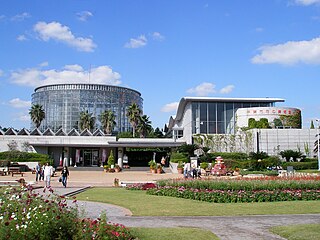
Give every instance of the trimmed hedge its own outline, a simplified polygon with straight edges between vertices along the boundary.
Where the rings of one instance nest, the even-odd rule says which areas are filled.
[[[214,161],[216,157],[220,156],[224,159],[242,160],[249,158],[247,157],[249,156],[245,153],[233,152],[214,152],[212,153],[208,153],[209,158],[211,158],[213,162]]]
[[[283,169],[284,168],[287,168],[287,166],[293,166],[294,170],[299,170],[314,169],[318,169],[318,161],[313,161],[311,162],[286,162],[282,164]]]
[[[50,157],[46,154],[33,153],[16,151],[7,151],[5,152],[0,152],[0,160],[7,160],[13,162],[39,162],[43,163],[52,161],[51,160]]]

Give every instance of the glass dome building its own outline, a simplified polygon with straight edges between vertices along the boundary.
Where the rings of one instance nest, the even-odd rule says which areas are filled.
[[[40,128],[42,131],[49,128],[55,131],[61,128],[66,132],[68,132],[74,128],[79,130],[79,126],[80,112],[88,110],[96,119],[96,128],[101,128],[101,124],[99,120],[99,115],[106,110],[112,110],[116,117],[116,125],[113,130],[117,132],[131,131],[131,126],[126,115],[127,109],[132,103],[136,103],[143,111],[143,100],[140,93],[138,91],[128,88],[108,85],[88,84],[57,84],[55,85],[47,85],[36,88],[32,96],[32,104],[37,104],[42,105],[45,112],[45,118],[42,122]]]

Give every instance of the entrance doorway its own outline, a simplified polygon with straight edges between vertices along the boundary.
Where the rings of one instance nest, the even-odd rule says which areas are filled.
[[[99,150],[95,149],[87,149],[83,150],[83,156],[84,166],[98,166],[99,152]]]

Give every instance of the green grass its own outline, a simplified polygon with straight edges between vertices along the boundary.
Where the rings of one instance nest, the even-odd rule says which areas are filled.
[[[77,195],[77,200],[84,200],[107,203],[118,205],[128,209],[136,216],[224,216],[247,215],[285,214],[297,214],[320,213],[320,201],[298,201],[278,202],[256,203],[211,203],[179,198],[147,195],[145,191],[138,191],[128,190],[121,188],[93,188]]]
[[[207,230],[204,230],[196,228],[184,228],[180,227],[182,228],[130,228],[130,232],[135,236],[137,236],[139,240],[170,240],[172,239],[177,240],[181,240],[190,239],[190,236],[194,236],[195,239],[200,240],[218,240],[219,238],[211,232]]]
[[[319,239],[320,233],[320,224],[303,224],[299,225],[294,225],[284,226],[272,227],[270,231],[283,237],[289,240],[306,240],[306,239],[310,240],[314,240]]]

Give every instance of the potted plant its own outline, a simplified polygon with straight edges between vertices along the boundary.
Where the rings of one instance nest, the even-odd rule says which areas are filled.
[[[161,174],[162,172],[162,168],[161,164],[158,163],[157,166],[157,174]]]
[[[114,159],[113,152],[111,149],[110,154],[108,158],[108,165],[110,168],[114,168],[115,160]]]
[[[183,162],[181,161],[179,161],[177,167],[177,169],[179,174],[183,174]]]
[[[114,167],[115,171],[116,172],[120,172],[121,170],[120,166],[117,164],[115,164],[115,169]]]
[[[148,164],[150,167],[151,173],[155,173],[156,171],[157,164],[156,163],[154,160],[152,160],[148,162]]]

